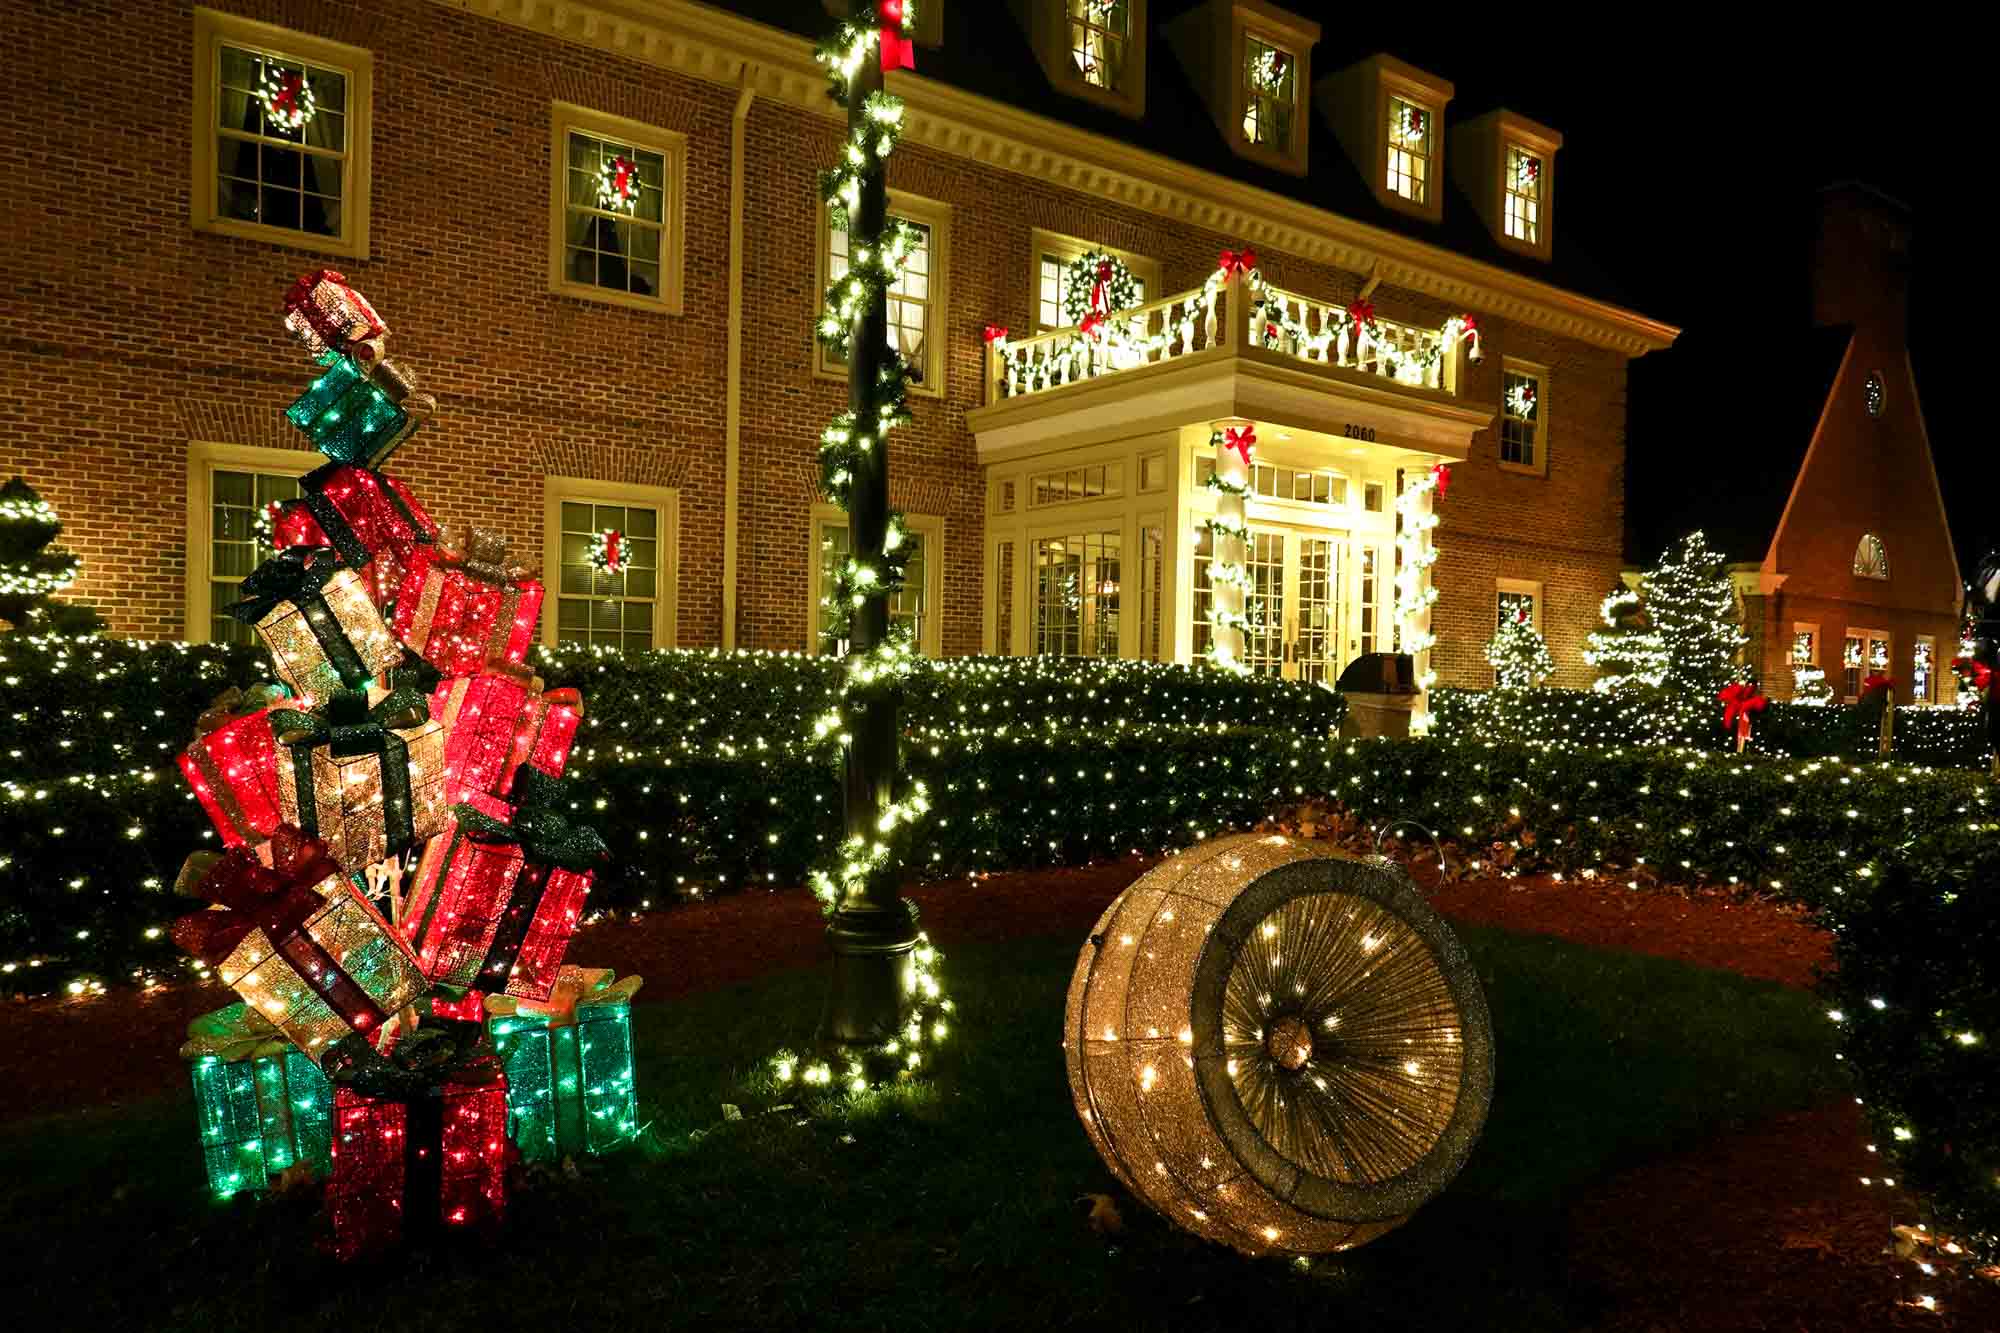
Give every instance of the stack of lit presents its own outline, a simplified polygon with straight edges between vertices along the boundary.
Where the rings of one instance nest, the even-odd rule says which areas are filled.
[[[506,537],[480,528],[440,528],[383,463],[436,409],[408,369],[386,356],[387,326],[337,272],[301,277],[286,297],[286,324],[317,363],[319,376],[286,414],[330,461],[301,479],[301,495],[269,513],[274,556],[247,578],[230,613],[256,629],[281,683],[217,698],[179,763],[226,850],[191,855],[176,888],[210,905],[177,921],[173,936],[243,999],[192,1024],[187,1044],[210,1183],[222,1195],[324,1177],[335,1252],[349,1259],[434,1234],[491,1227],[503,1218],[510,1158],[555,1160],[617,1147],[636,1130],[629,1008],[638,980],[563,964],[605,847],[595,831],[573,819],[562,775],[583,709],[575,690],[546,691],[524,662],[537,631],[543,587],[510,563]]]

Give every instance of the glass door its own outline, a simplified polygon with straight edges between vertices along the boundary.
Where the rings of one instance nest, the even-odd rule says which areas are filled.
[[[1287,646],[1288,630],[1286,618],[1288,573],[1287,549],[1296,539],[1283,530],[1253,529],[1247,546],[1246,571],[1250,580],[1245,602],[1245,665],[1253,674],[1289,675]]]
[[[1337,677],[1341,656],[1341,541],[1332,537],[1300,534],[1293,540],[1298,553],[1295,604],[1297,608],[1291,668],[1285,676],[1308,682],[1330,682]]]

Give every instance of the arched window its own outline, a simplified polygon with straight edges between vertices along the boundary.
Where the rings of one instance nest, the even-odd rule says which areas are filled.
[[[1867,378],[1864,391],[1866,410],[1871,417],[1879,418],[1882,414],[1884,403],[1884,387],[1880,376],[1872,373]]]
[[[1871,533],[1864,534],[1857,546],[1854,558],[1853,573],[1859,577],[1886,580],[1890,577],[1888,561],[1884,545],[1878,537]]]

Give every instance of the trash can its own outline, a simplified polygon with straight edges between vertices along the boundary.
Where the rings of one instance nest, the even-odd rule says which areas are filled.
[[[1411,656],[1404,654],[1376,653],[1359,656],[1341,673],[1336,686],[1347,702],[1339,733],[1343,738],[1409,737],[1413,712],[1419,697]]]

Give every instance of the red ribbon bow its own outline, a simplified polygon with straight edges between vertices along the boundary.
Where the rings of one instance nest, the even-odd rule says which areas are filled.
[[[1374,321],[1375,309],[1371,303],[1365,300],[1358,300],[1347,307],[1347,312],[1354,321],[1362,325],[1370,324]]]
[[[1865,696],[1878,690],[1891,688],[1894,683],[1893,677],[1884,673],[1876,672],[1866,677],[1861,683],[1861,695]]]
[[[1220,253],[1219,268],[1225,275],[1233,271],[1238,271],[1246,274],[1257,266],[1257,256],[1254,250],[1247,249],[1241,252],[1230,249],[1225,249]]]
[[[1105,323],[1105,317],[1103,313],[1094,310],[1086,314],[1080,325],[1080,332],[1085,336],[1100,341],[1103,335],[1102,328]]]
[[[615,572],[622,566],[621,545],[621,534],[616,530],[605,530],[605,563],[608,572]]]
[[[1953,659],[1951,665],[1955,673],[1970,677],[1975,690],[1984,692],[1990,687],[1993,672],[1991,667],[1970,657],[1961,656]]]
[[[613,187],[620,199],[629,199],[637,192],[632,183],[636,165],[633,161],[620,156],[613,160],[614,172]]]
[[[1739,723],[1747,725],[1751,714],[1762,711],[1768,702],[1753,685],[1739,682],[1724,687],[1718,694],[1718,700],[1724,704],[1723,726],[1725,730],[1737,728]]]
[[[1005,340],[1008,335],[1008,327],[991,324],[987,324],[984,329],[984,339],[988,345]]]
[[[913,43],[901,33],[904,17],[904,0],[880,0],[877,11],[882,23],[880,38],[880,68],[884,71],[914,68]]]
[[[279,90],[272,100],[273,110],[281,112],[290,113],[297,104],[303,83],[303,73],[292,73],[285,77]]]
[[[1438,498],[1442,499],[1446,495],[1450,481],[1450,470],[1447,464],[1440,463],[1433,466],[1432,473]]]
[[[225,910],[196,912],[177,918],[171,929],[172,938],[182,949],[212,966],[219,966],[252,931],[261,929],[274,944],[300,928],[325,903],[316,886],[341,873],[323,844],[290,825],[280,825],[272,837],[273,868],[265,868],[248,849],[235,848],[211,861],[192,858],[182,876],[201,875],[189,889],[194,895],[221,905]]]
[[[1246,469],[1251,465],[1251,452],[1256,442],[1254,425],[1241,427],[1226,427],[1223,433],[1223,448],[1236,450],[1241,456]]]

